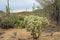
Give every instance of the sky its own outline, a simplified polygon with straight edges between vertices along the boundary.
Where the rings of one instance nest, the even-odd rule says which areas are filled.
[[[10,7],[10,11],[13,12],[26,11],[26,7],[28,11],[31,11],[32,10],[33,2],[35,5],[35,7],[40,6],[38,2],[35,1],[37,0],[9,0]],[[7,0],[0,0],[0,10],[5,11],[6,9]]]

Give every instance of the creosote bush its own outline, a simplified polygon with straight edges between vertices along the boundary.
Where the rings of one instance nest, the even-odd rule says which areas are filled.
[[[26,25],[27,31],[30,31],[32,36],[33,36],[34,40],[37,39],[38,40],[39,37],[44,28],[48,26],[46,26],[48,23],[48,21],[46,17],[42,17],[31,15],[30,16],[26,16],[25,20],[26,22],[25,21]]]

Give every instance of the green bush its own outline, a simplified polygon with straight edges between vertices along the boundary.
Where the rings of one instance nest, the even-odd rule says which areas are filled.
[[[19,22],[18,16],[15,15],[11,17],[10,22],[16,27],[18,27],[20,23]]]
[[[20,28],[25,28],[25,24],[26,26],[24,19],[25,21],[24,17],[25,19],[25,16],[19,16],[19,20],[20,24],[19,23]]]

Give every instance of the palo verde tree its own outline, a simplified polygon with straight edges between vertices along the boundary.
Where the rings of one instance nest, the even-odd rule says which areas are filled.
[[[33,36],[33,39],[35,40],[39,40],[39,38],[41,34],[41,33],[44,29],[44,28],[48,26],[46,26],[48,23],[48,21],[46,17],[42,17],[31,15],[30,16],[26,16],[25,21],[26,21],[26,25],[27,31],[30,31],[32,36]]]
[[[58,24],[59,22],[59,12],[60,14],[59,9],[60,11],[59,6],[60,8],[59,2],[60,4],[59,0],[54,0],[54,1],[53,5],[54,9],[52,16],[52,18],[56,21],[57,21]]]
[[[46,8],[46,6],[51,4],[53,7],[52,6],[53,10],[53,11],[51,15],[51,18],[57,22],[58,24],[59,22],[59,15],[60,11],[59,13],[60,7],[60,0],[37,0],[42,6]],[[50,7],[49,6],[49,8],[50,8]],[[50,11],[50,13],[51,13],[51,12]]]

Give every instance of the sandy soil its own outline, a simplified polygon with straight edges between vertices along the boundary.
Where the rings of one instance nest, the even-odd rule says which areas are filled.
[[[30,32],[27,32],[26,29],[10,29],[8,30],[0,30],[0,40],[33,40],[31,34],[30,36]],[[41,35],[40,40],[60,40],[60,32],[53,32],[53,35],[51,37],[51,33],[44,33],[44,31]]]

